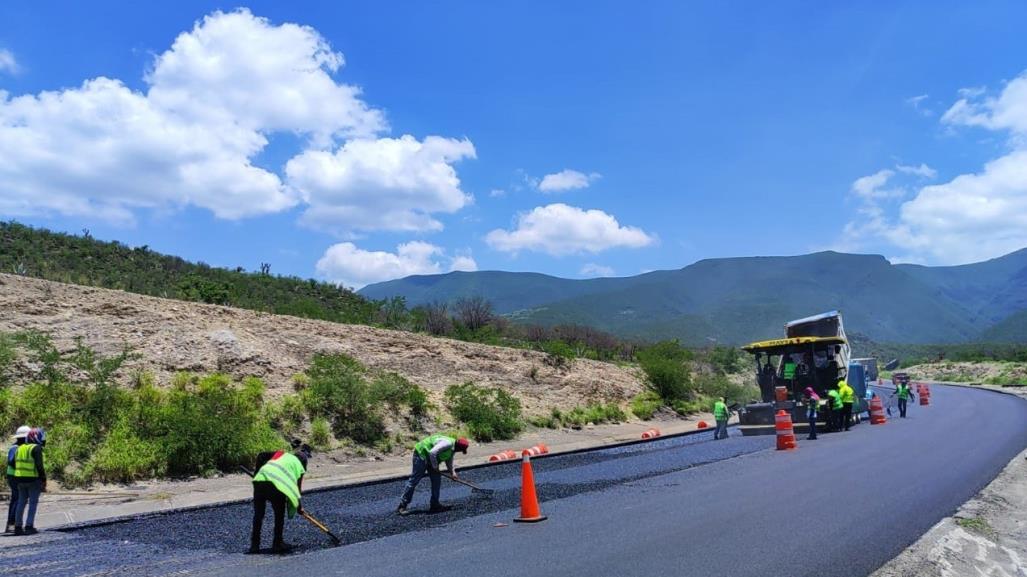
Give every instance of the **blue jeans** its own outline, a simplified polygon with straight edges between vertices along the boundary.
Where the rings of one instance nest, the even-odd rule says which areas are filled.
[[[14,525],[17,506],[19,501],[18,496],[18,489],[15,477],[8,476],[7,480],[11,493],[11,495],[8,510],[7,525]]]
[[[900,413],[900,418],[905,418],[907,409],[907,399],[899,398],[898,402],[898,406]]]
[[[18,483],[19,496],[15,514],[15,523],[16,527],[33,527],[37,507],[42,488],[42,482],[37,478],[32,478],[28,479],[22,478]],[[26,505],[28,506],[28,515],[23,525],[22,522]]]
[[[813,440],[817,439],[817,435],[816,426],[817,417],[814,413],[814,415],[808,415],[809,431],[808,439]]]
[[[401,506],[405,507],[411,502],[416,487],[426,474],[429,476],[431,481],[431,499],[430,506],[434,508],[440,505],[441,474],[439,470],[433,470],[429,467],[429,463],[415,452],[413,456],[412,465],[412,472],[405,486],[405,489],[401,499]]]
[[[724,439],[728,437],[727,426],[728,422],[727,418],[723,420],[717,420],[716,423],[717,423],[714,438],[715,440],[720,439]]]

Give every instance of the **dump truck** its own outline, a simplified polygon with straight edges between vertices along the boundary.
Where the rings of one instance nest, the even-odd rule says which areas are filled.
[[[739,408],[740,426],[743,435],[775,434],[775,416],[778,410],[788,410],[797,432],[809,431],[803,394],[806,387],[812,387],[820,397],[826,399],[828,390],[850,374],[854,377],[848,384],[853,387],[857,401],[853,408],[854,416],[867,410],[866,387],[863,365],[850,361],[850,347],[846,337],[841,312],[830,311],[825,313],[791,321],[784,325],[785,338],[753,342],[741,348],[754,356],[757,384],[760,390],[761,400]]]

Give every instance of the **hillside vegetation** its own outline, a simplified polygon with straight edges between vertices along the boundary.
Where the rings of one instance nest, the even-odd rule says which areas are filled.
[[[842,310],[849,333],[860,333],[873,342],[918,343],[959,343],[987,339],[1027,343],[1027,248],[990,261],[955,267],[929,267],[891,264],[881,256],[824,252],[800,256],[708,259],[678,270],[652,272],[633,277],[583,280],[560,279],[532,273],[469,272],[413,277],[367,286],[359,292],[370,298],[404,297],[413,307],[436,299],[458,299],[479,294],[493,301],[497,311],[517,322],[544,324],[578,324],[591,326],[622,338],[652,341],[675,338],[694,347],[713,342],[737,344],[779,336],[786,321],[833,309]]]

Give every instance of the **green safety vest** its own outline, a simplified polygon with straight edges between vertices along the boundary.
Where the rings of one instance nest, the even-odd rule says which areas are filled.
[[[32,444],[23,444],[18,447],[15,457],[15,467],[14,476],[18,478],[37,478],[38,474],[32,454],[33,449],[38,445]]]
[[[900,383],[897,387],[897,393],[900,400],[908,400],[910,392],[910,388],[906,385]]]
[[[9,477],[14,477],[16,472],[14,464],[11,462],[7,462],[6,475]],[[10,448],[17,450],[18,445],[15,445]],[[8,451],[8,455],[11,453]]]
[[[827,394],[829,395],[831,402],[831,408],[836,410],[843,408],[843,403],[840,395],[837,390],[831,389],[833,390],[829,390]]]
[[[789,380],[793,379],[795,374],[796,367],[796,363],[787,362],[789,363],[785,363],[783,373],[783,378]]]
[[[298,484],[299,479],[305,474],[305,470],[299,458],[290,453],[284,453],[276,459],[270,460],[264,465],[260,469],[253,478],[253,482],[264,481],[270,481],[282,493],[287,497],[288,516],[292,518],[298,509],[300,501],[300,492]]]
[[[720,401],[716,401],[714,405],[714,415],[716,420],[729,420],[729,412],[727,407],[725,403]]]
[[[455,439],[446,435],[438,434],[433,434],[417,443],[414,449],[416,454],[426,461],[430,460],[429,452],[441,440],[446,440],[450,443],[451,447],[442,451],[437,455],[438,462],[447,462],[454,456]]]
[[[839,383],[838,389],[843,403],[853,404],[855,399],[854,398],[854,389],[848,385],[846,381],[842,380]]]

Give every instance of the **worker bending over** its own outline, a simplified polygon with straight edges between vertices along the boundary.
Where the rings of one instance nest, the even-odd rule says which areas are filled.
[[[283,451],[260,453],[257,460],[257,471],[253,478],[253,503],[254,507],[253,524],[249,554],[259,553],[263,520],[266,510],[266,504],[270,501],[274,514],[274,532],[272,553],[288,553],[294,546],[285,543],[283,538],[285,515],[292,519],[298,511],[302,513],[301,495],[302,481],[312,451],[308,445],[294,442],[295,454]]]
[[[469,444],[468,440],[464,438],[455,439],[452,437],[440,434],[433,434],[417,443],[414,448],[412,463],[412,473],[406,484],[400,503],[396,510],[399,515],[407,515],[407,507],[411,502],[416,487],[426,474],[431,479],[431,497],[429,513],[446,511],[450,508],[440,504],[441,473],[439,468],[440,462],[445,462],[449,473],[453,478],[457,477],[453,464],[453,458],[456,451],[466,454]]]
[[[828,400],[825,406],[827,410],[827,416],[825,420],[827,426],[827,430],[831,432],[839,430],[840,426],[843,409],[843,405],[840,393],[837,387],[827,390]]]

